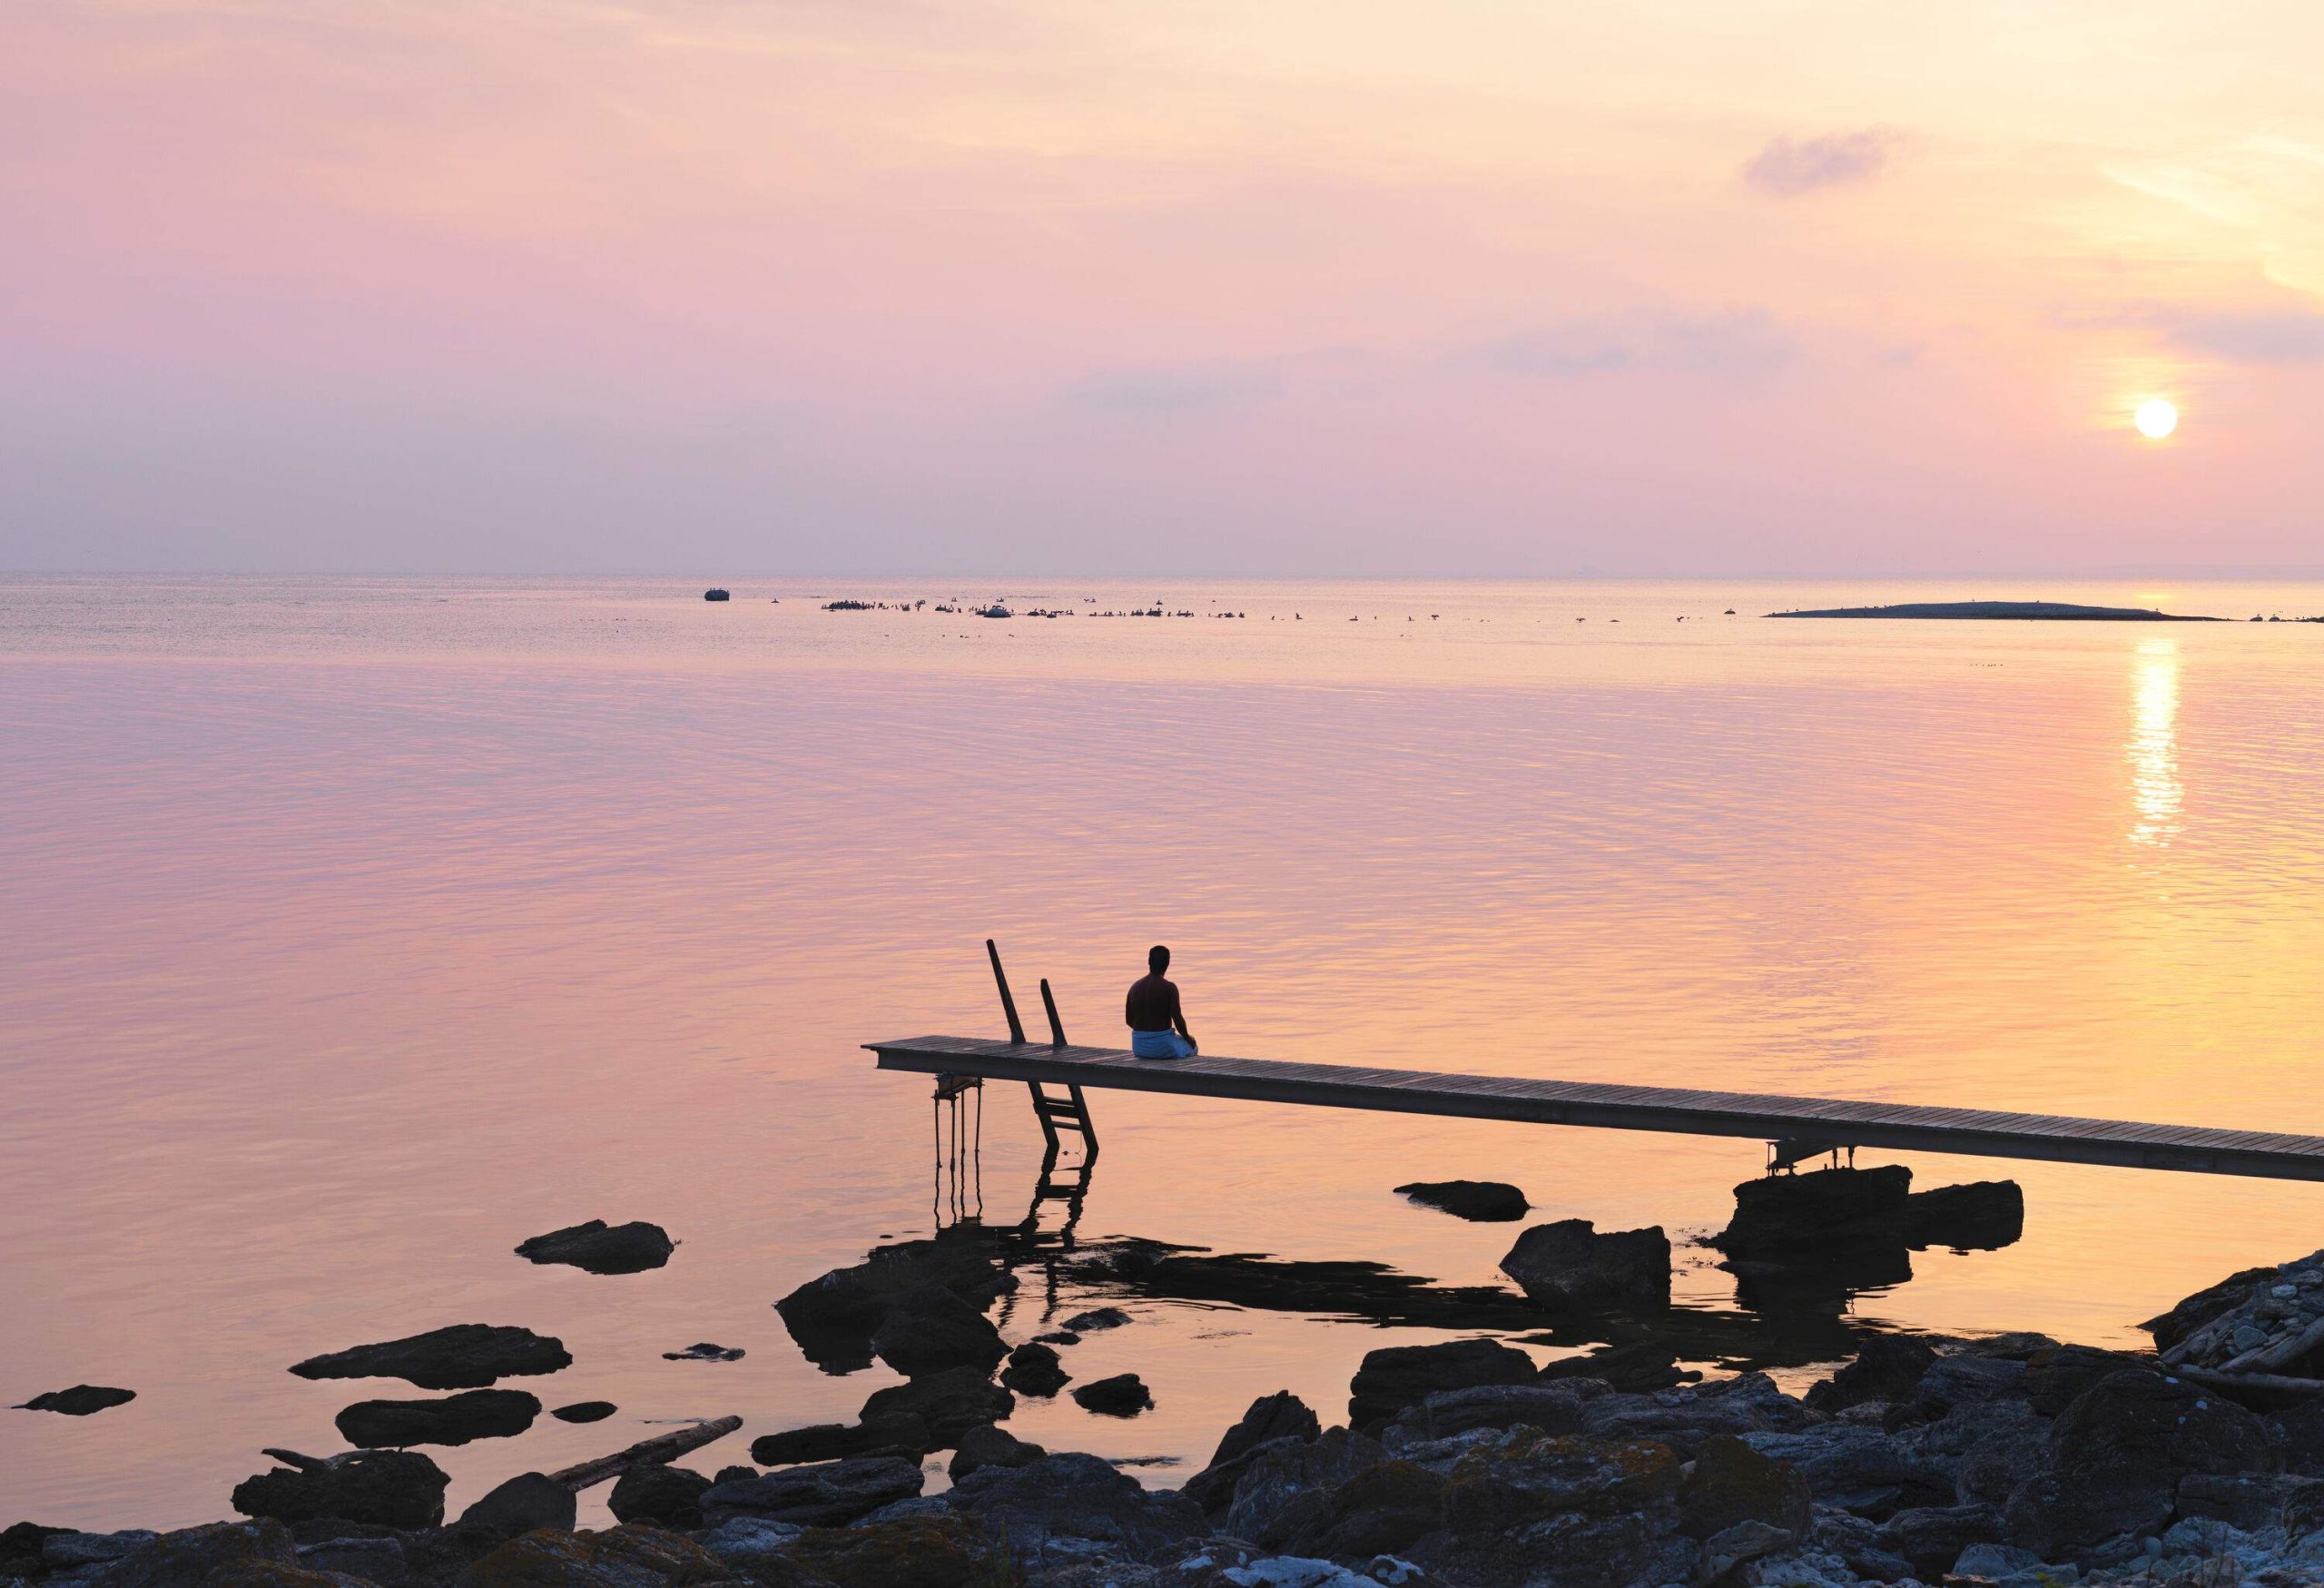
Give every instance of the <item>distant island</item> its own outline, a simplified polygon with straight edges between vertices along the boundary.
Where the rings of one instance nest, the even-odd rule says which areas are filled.
[[[1965,601],[1909,603],[1888,606],[1777,612],[1765,615],[1773,617],[1834,618],[1976,619],[2077,621],[2213,622],[2229,620],[2201,616],[2166,614],[2159,610],[2093,606],[2038,601]]]

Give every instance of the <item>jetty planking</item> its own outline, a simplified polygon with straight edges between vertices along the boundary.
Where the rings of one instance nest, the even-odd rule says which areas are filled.
[[[935,1036],[866,1044],[881,1070],[1067,1086],[1075,1090],[1108,1089],[1246,1101],[1809,1143],[1817,1149],[1861,1147],[2324,1182],[2324,1137],[1923,1105],[1205,1056],[1167,1061],[1137,1060],[1125,1050],[1064,1044],[1050,1044]]]

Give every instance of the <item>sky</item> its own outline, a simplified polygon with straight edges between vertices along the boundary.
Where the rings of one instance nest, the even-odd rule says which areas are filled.
[[[8,0],[0,8],[0,569],[310,571],[1669,574],[2324,569],[2324,8],[2304,0],[2188,4],[1666,0],[1624,4],[1289,0]],[[2132,412],[2159,397],[2181,415],[2170,438],[2142,438]]]

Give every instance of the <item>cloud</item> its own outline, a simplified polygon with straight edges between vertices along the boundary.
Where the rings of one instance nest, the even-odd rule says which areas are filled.
[[[1177,417],[1250,406],[1270,401],[1281,393],[1284,384],[1281,374],[1271,367],[1246,362],[1128,367],[1098,371],[1068,383],[1058,392],[1058,401],[1065,407],[1087,411],[1134,417]]]
[[[1803,139],[1778,137],[1765,144],[1740,170],[1745,182],[1767,192],[1790,197],[1823,189],[1866,182],[1881,173],[1905,141],[1894,128],[1875,127],[1855,132],[1827,133]]]
[[[1791,330],[1762,310],[1738,310],[1703,315],[1649,311],[1573,321],[1517,332],[1472,347],[1455,358],[1461,367],[1515,375],[1556,379],[1579,379],[1609,372],[1648,370],[1713,373],[1763,373],[1788,362],[1797,352],[1797,340]]]
[[[2298,310],[2253,313],[2178,313],[2157,317],[2165,340],[2176,350],[2240,364],[2283,364],[2324,361],[2324,314]]]
[[[2276,136],[2260,136],[2191,153],[2173,160],[2109,166],[2104,173],[2125,187],[2181,206],[2209,222],[2246,236],[2256,249],[2264,275],[2273,283],[2305,292],[2324,294],[2324,146]]]

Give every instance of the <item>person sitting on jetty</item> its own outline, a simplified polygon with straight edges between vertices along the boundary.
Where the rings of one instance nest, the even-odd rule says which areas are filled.
[[[1193,1056],[1198,1051],[1183,1015],[1177,987],[1164,976],[1171,959],[1169,948],[1156,944],[1148,952],[1149,974],[1132,984],[1126,999],[1126,1021],[1132,1031],[1131,1053],[1141,1059],[1175,1060]]]

